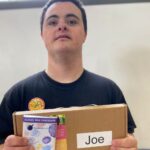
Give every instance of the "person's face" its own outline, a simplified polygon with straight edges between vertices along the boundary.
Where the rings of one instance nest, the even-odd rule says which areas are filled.
[[[65,52],[70,53],[68,52],[73,52],[77,53],[77,52],[82,50],[82,45],[84,42],[86,38],[86,32],[85,34],[82,18],[81,13],[79,9],[73,3],[69,2],[59,2],[52,4],[48,9],[45,15],[45,17],[43,25],[43,30],[41,34],[42,37],[46,47],[47,48],[49,53],[51,54]]]

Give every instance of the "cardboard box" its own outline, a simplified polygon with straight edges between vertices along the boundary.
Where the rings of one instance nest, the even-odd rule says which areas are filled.
[[[79,107],[61,108],[53,109],[49,109],[33,111],[28,111],[14,112],[13,115],[14,131],[15,135],[22,136],[22,116],[25,114],[42,115],[46,116],[53,115],[64,114],[66,118],[67,140],[67,149],[70,150],[78,150],[82,149],[87,150],[109,150],[110,148],[111,140],[117,138],[123,138],[127,136],[127,106],[124,104],[115,104],[111,105],[89,106]]]

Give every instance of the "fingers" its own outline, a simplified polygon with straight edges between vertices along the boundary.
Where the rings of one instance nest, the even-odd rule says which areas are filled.
[[[126,138],[120,139],[114,139],[112,142],[111,150],[128,150],[126,149],[131,150],[137,150],[137,141],[133,135],[129,134]]]
[[[3,150],[34,150],[34,148],[30,145],[29,144],[28,140],[26,138],[13,135],[11,135],[7,137],[5,141]]]
[[[34,150],[34,148],[30,146],[27,146],[23,147],[4,147],[3,150]]]
[[[28,140],[26,138],[13,135],[11,135],[7,137],[5,141],[5,145],[8,146],[21,146],[19,145],[24,146],[29,145]]]
[[[115,147],[111,147],[111,149],[109,150],[137,150],[137,148],[125,148]]]

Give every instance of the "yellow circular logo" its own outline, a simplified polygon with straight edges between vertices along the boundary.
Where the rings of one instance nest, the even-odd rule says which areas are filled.
[[[45,104],[44,100],[43,100],[40,98],[36,97],[36,98],[31,99],[28,104],[28,109],[31,110],[41,110],[45,108]]]

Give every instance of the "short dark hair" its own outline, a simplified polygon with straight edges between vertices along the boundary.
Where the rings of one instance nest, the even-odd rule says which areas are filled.
[[[48,8],[53,4],[57,2],[70,2],[77,6],[80,10],[81,12],[83,22],[84,28],[84,30],[87,34],[87,19],[85,10],[82,5],[83,5],[80,0],[49,0],[45,5],[42,12],[41,17],[40,23],[41,33],[43,30],[43,25],[45,17],[45,15],[47,11]]]

